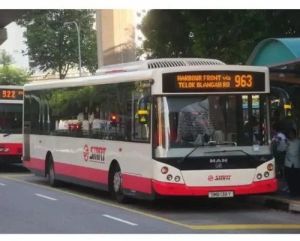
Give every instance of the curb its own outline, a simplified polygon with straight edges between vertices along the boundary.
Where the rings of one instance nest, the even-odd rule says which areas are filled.
[[[295,212],[300,212],[300,202],[299,201],[297,202],[291,202],[289,206],[289,210]]]
[[[249,197],[249,201],[252,201],[258,204],[262,205],[276,209],[293,212],[300,212],[300,200],[296,200],[290,199],[284,197],[276,196],[269,196],[264,195],[262,196],[253,196]]]

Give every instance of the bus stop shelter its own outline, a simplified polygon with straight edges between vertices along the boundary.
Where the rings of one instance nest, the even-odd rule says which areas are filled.
[[[247,61],[247,65],[264,66],[269,67],[271,84],[271,94],[273,101],[277,100],[277,106],[281,113],[281,117],[294,114],[293,115],[296,119],[300,120],[300,38],[270,38],[262,41],[256,46]]]

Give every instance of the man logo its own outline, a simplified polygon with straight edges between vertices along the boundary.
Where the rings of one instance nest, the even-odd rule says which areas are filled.
[[[228,163],[228,159],[226,158],[211,158],[209,162],[212,163]]]

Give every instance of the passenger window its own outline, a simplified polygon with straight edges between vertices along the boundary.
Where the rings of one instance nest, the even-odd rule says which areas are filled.
[[[133,129],[132,127],[133,135],[133,140],[140,141],[148,141],[150,138],[150,130],[151,106],[150,89],[148,88],[136,88],[135,92],[133,94],[134,98],[133,107],[134,107],[133,112],[134,116],[133,117]]]

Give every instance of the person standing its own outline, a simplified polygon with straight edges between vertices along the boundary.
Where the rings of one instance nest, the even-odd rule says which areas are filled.
[[[276,168],[276,176],[280,178],[283,177],[284,169],[284,162],[286,153],[287,145],[287,140],[286,136],[280,128],[276,125],[276,127],[274,124],[273,131],[274,129],[274,134],[272,140],[272,145],[273,153],[275,158]]]
[[[288,144],[286,152],[285,161],[284,163],[285,167],[285,175],[287,183],[291,196],[295,196],[300,195],[300,141],[297,137],[296,129],[293,128],[288,131]]]

